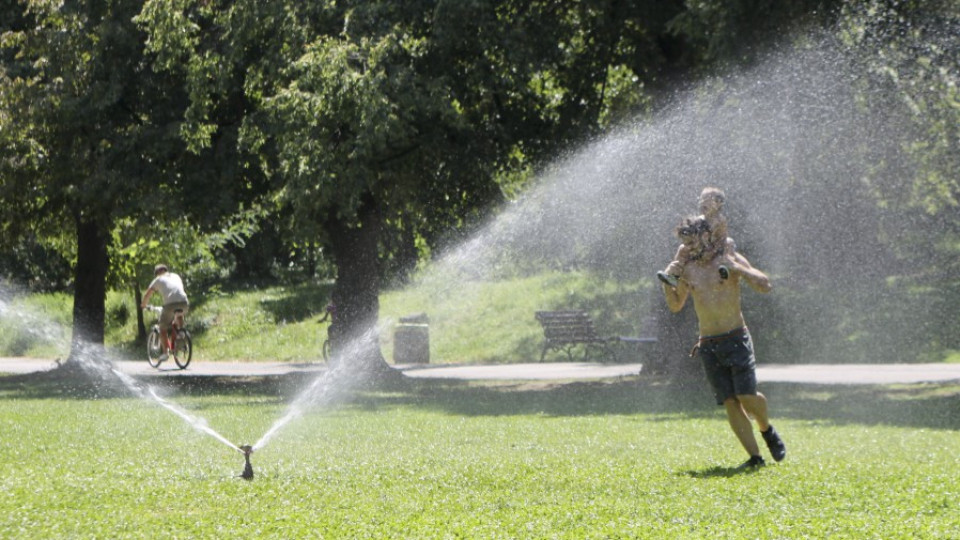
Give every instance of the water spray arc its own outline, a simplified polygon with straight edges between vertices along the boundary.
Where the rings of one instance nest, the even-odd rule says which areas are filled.
[[[255,478],[250,455],[266,446],[288,423],[304,414],[309,406],[333,403],[354,385],[362,374],[351,370],[351,359],[358,356],[366,345],[376,338],[389,321],[384,321],[370,328],[359,337],[346,344],[333,362],[333,366],[313,379],[309,385],[296,396],[284,414],[252,445],[237,445],[210,427],[206,419],[196,416],[161,396],[153,386],[142,383],[117,368],[105,349],[98,345],[86,345],[78,348],[80,352],[76,356],[76,361],[87,374],[96,379],[119,381],[127,391],[139,398],[155,403],[180,418],[193,428],[243,455],[245,460],[245,466],[239,477],[250,481]]]
[[[317,377],[302,391],[294,399],[289,406],[286,413],[273,424],[256,443],[252,445],[251,451],[260,450],[269,443],[284,426],[304,413],[308,407],[320,404],[331,404],[351,389],[364,374],[355,370],[356,366],[350,360],[359,357],[367,345],[372,342],[390,322],[385,320],[369,328],[358,337],[345,344],[332,361],[332,367]]]
[[[84,371],[95,377],[102,379],[114,379],[122,383],[126,390],[139,398],[151,401],[179,417],[196,430],[213,438],[231,448],[243,453],[241,448],[210,427],[206,419],[191,414],[177,405],[163,398],[153,386],[141,383],[129,375],[118,369],[113,362],[108,358],[106,350],[101,346],[84,345],[79,348],[80,352],[74,357]]]

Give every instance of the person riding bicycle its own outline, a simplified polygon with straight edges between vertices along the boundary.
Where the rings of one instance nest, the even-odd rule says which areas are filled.
[[[324,342],[322,348],[322,354],[325,360],[330,360],[330,349],[332,345],[333,334],[337,331],[334,326],[338,322],[337,319],[336,304],[331,300],[325,307],[325,313],[323,317],[317,321],[320,323],[331,321],[327,328],[327,338]]]
[[[141,302],[141,309],[145,309],[154,292],[159,292],[163,302],[163,306],[159,320],[161,351],[159,362],[168,359],[168,341],[167,330],[173,322],[177,310],[182,310],[184,317],[189,309],[189,304],[182,279],[175,273],[169,271],[167,265],[159,264],[155,266],[155,277],[148,287]]]

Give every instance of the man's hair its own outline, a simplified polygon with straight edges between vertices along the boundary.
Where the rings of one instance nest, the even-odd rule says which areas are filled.
[[[696,236],[703,232],[710,232],[710,227],[705,218],[701,216],[684,218],[675,230],[675,234],[680,238],[692,236]]]
[[[711,198],[717,201],[719,205],[723,205],[725,201],[725,196],[724,192],[720,189],[715,187],[707,187],[702,190],[699,199],[701,202],[710,198]]]
[[[168,267],[164,264],[158,264],[155,266],[154,273],[157,274],[161,272],[164,272],[168,271]]]

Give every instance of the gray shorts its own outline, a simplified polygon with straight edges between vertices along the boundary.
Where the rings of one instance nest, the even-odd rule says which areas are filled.
[[[185,317],[189,310],[189,306],[187,302],[174,302],[163,306],[158,323],[160,327],[165,329],[170,327],[174,319],[176,310],[182,310]]]
[[[757,386],[754,351],[749,331],[745,327],[722,335],[702,337],[699,342],[699,355],[706,375],[712,387],[718,404],[722,404],[725,400],[738,395],[757,395]]]

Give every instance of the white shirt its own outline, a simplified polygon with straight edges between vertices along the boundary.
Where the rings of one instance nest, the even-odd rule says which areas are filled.
[[[188,300],[182,280],[179,275],[171,272],[165,272],[153,280],[148,288],[156,291],[161,295],[164,305],[182,302],[188,302]]]

